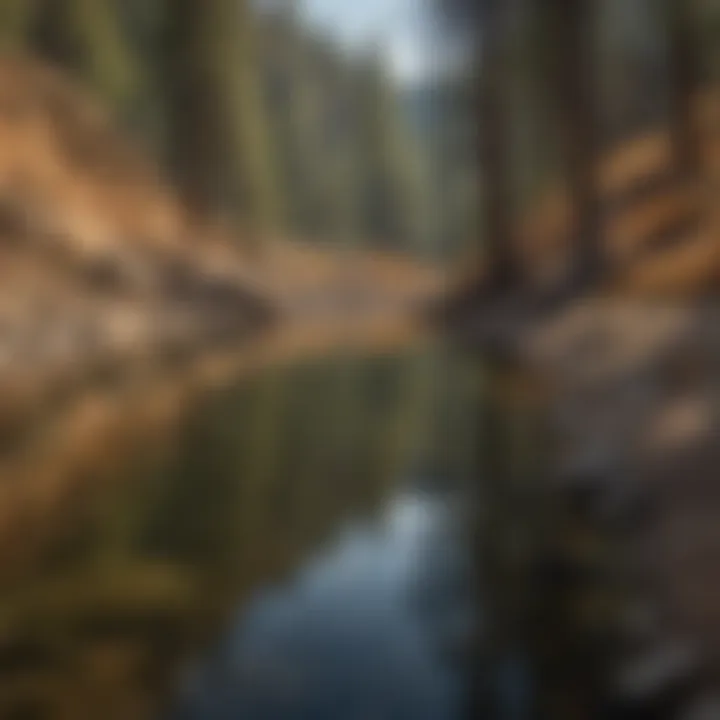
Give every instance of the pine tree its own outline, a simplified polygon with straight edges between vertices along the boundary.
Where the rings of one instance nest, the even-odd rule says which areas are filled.
[[[164,48],[162,35],[163,27],[163,0],[115,0],[118,8],[119,21],[138,70],[136,74],[135,92],[123,111],[123,117],[131,131],[135,133],[158,158],[163,157],[166,139],[164,133],[166,96],[162,74]]]
[[[35,0],[4,0],[0,4],[0,49],[13,49],[24,48],[27,44],[35,9]]]
[[[358,144],[362,165],[360,169],[362,219],[364,234],[373,242],[386,249],[406,249],[414,244],[423,225],[422,215],[423,211],[421,175],[422,170],[417,163],[417,148],[413,146],[410,130],[399,109],[396,95],[381,63],[374,56],[360,70],[357,88]]]
[[[671,129],[678,168],[681,174],[691,177],[695,176],[699,170],[700,162],[699,154],[700,146],[695,124],[694,105],[700,82],[700,68],[699,45],[694,26],[694,9],[692,0],[666,0],[669,41],[670,71],[670,91]]]
[[[208,0],[200,4],[194,0],[166,0],[167,38],[166,85],[168,89],[168,139],[170,164],[188,207],[200,218],[224,215],[234,217],[245,230],[248,246],[257,247],[261,237],[272,230],[278,216],[278,197],[273,175],[274,170],[263,109],[254,42],[254,25],[248,4],[229,0]]]
[[[316,150],[316,160],[314,164],[315,184],[315,227],[320,236],[336,244],[348,247],[359,239],[360,225],[359,173],[361,165],[357,143],[357,119],[353,116],[352,75],[348,62],[333,45],[313,37],[310,49],[310,69],[316,86],[315,101],[314,146]]]
[[[115,0],[37,0],[34,6],[32,36],[33,47],[42,55],[74,72],[99,94],[114,110],[121,112],[128,104],[134,92],[138,69],[123,32]]]
[[[488,270],[486,281],[493,292],[505,290],[517,281],[519,272],[514,250],[514,236],[512,226],[512,189],[509,174],[510,165],[507,131],[508,127],[506,98],[504,84],[506,80],[504,43],[507,31],[507,20],[504,0],[486,0],[482,5],[481,16],[478,21],[480,32],[479,43],[481,54],[478,88],[480,159],[484,200],[483,207],[483,216],[486,262]]]
[[[323,89],[320,85],[313,62],[311,40],[302,26],[294,5],[282,7],[266,17],[263,22],[260,49],[266,112],[268,118],[278,171],[278,181],[284,201],[283,207],[285,224],[292,233],[311,238],[320,232],[320,202],[319,169],[326,160],[320,139]]]
[[[598,91],[594,14],[595,8],[593,0],[548,0],[546,17],[552,62],[549,68],[549,82],[557,111],[556,116],[560,130],[574,216],[573,243],[573,281],[582,284],[598,277],[603,272],[603,259],[599,193],[597,185],[597,164],[600,148],[599,118],[597,109]]]

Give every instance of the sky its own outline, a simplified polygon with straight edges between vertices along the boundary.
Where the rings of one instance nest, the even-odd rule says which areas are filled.
[[[434,73],[439,67],[453,64],[457,59],[457,54],[450,46],[439,43],[431,18],[430,6],[431,0],[302,0],[305,15],[310,22],[321,27],[348,47],[360,49],[376,45],[387,55],[393,75],[401,82],[411,84],[421,81]]]

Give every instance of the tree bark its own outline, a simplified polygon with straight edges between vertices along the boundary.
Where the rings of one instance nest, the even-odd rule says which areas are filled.
[[[592,0],[548,0],[551,42],[550,82],[555,98],[574,220],[571,236],[571,282],[583,286],[597,280],[604,270],[604,255],[602,247],[601,210],[597,179],[597,169],[600,146],[599,122],[597,109],[598,91]]]
[[[681,175],[694,178],[700,170],[699,142],[695,124],[694,103],[700,77],[700,61],[698,55],[698,42],[693,33],[693,23],[692,0],[668,0],[668,33],[669,55],[671,132],[677,166]]]
[[[479,26],[479,46],[481,50],[478,84],[479,134],[480,168],[482,175],[484,202],[485,257],[487,269],[484,279],[487,289],[494,293],[504,291],[515,285],[520,279],[520,271],[514,244],[512,216],[512,195],[508,149],[508,136],[509,122],[505,100],[504,86],[506,81],[504,70],[503,43],[507,29],[505,10],[507,3],[503,0],[487,0],[483,5]]]

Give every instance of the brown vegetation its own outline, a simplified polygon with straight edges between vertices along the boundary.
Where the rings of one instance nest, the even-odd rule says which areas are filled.
[[[268,243],[264,253],[247,256],[228,227],[201,227],[194,223],[153,165],[117,131],[103,110],[78,86],[56,70],[25,56],[0,57],[0,253],[0,363],[2,375],[3,416],[16,419],[21,408],[47,384],[56,388],[87,378],[91,369],[112,367],[129,360],[206,345],[211,341],[241,338],[249,329],[263,325],[272,315],[300,308],[367,306],[379,304],[401,306],[439,288],[437,273],[400,259],[378,255],[359,258],[283,241]]]
[[[30,344],[47,346],[52,332],[61,329],[87,336],[84,351],[91,350],[92,342],[142,344],[158,333],[160,321],[164,326],[167,313],[185,299],[183,318],[176,314],[169,325],[188,330],[198,310],[205,311],[219,290],[225,289],[224,304],[246,320],[262,307],[240,281],[231,246],[192,237],[182,210],[149,165],[117,134],[103,112],[75,86],[49,68],[29,59],[12,57],[0,61],[0,142],[4,150],[0,162],[0,229],[3,276],[2,310],[5,333],[21,333]],[[5,337],[17,349],[19,338]]]
[[[713,200],[720,164],[720,137],[717,132],[718,98],[711,92],[697,101],[696,112],[705,176],[693,184],[676,171],[672,140],[669,129],[650,130],[605,153],[598,167],[598,186],[601,192],[602,216],[602,239],[609,264],[604,284],[606,292],[615,295],[699,295],[718,288],[720,281],[720,238]],[[519,222],[514,233],[524,280],[532,286],[556,282],[566,273],[571,259],[573,218],[571,193],[561,183],[548,187]],[[476,283],[477,274],[460,282]]]
[[[642,294],[701,294],[717,288],[720,280],[720,264],[718,227],[709,221],[712,206],[709,194],[712,157],[717,155],[720,139],[709,120],[718,101],[709,94],[697,103],[698,116],[704,123],[701,153],[707,164],[708,176],[692,183],[675,170],[671,139],[667,130],[649,132],[606,155],[599,168],[599,180],[604,206],[604,239],[610,262],[608,291],[622,295],[638,292]],[[568,203],[554,199],[555,213],[549,223],[560,247],[566,237],[570,213]],[[532,257],[536,257],[547,239],[548,229],[535,230],[541,222],[529,229],[527,242]]]

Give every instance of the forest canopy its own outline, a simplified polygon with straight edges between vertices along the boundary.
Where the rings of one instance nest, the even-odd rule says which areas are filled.
[[[0,10],[1,46],[28,51],[63,67],[91,89],[156,158],[181,194],[184,205],[200,220],[221,219],[232,223],[250,250],[281,236],[348,247],[359,246],[437,257],[469,240],[472,193],[468,193],[468,163],[450,176],[445,168],[434,167],[445,154],[423,123],[415,94],[395,83],[379,53],[352,54],[310,27],[294,3],[275,3],[261,9],[247,0],[5,0]],[[458,207],[459,198],[465,198],[465,209]],[[455,183],[460,192],[446,192]]]

